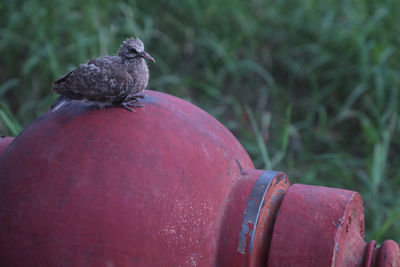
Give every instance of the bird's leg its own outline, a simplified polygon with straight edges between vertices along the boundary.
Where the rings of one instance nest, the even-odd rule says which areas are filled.
[[[120,104],[122,108],[126,109],[130,111],[135,112],[134,110],[129,107],[128,106],[125,102],[124,102]]]
[[[141,104],[139,104],[138,105],[137,100],[130,100],[132,101],[127,101],[123,103],[124,105],[132,107],[142,107],[145,105]]]
[[[143,105],[142,104],[138,104],[137,101],[138,100],[131,100],[129,101],[125,101],[119,104],[122,107],[130,111],[135,112],[134,110],[129,107],[143,107]]]
[[[128,98],[128,94],[123,94],[125,95],[118,96],[114,98],[111,104],[113,105],[111,106],[119,106],[124,108],[132,112],[136,112],[134,110],[129,107],[129,106],[133,107],[137,107],[140,105],[136,105],[129,103],[132,101],[126,101]],[[140,106],[142,106],[141,104]]]
[[[133,96],[136,98],[143,98],[147,95],[140,93]]]
[[[145,95],[143,94],[129,95],[126,94],[115,98],[113,102],[114,105],[118,105],[132,112],[134,112],[134,110],[129,107],[144,107],[142,106],[144,105],[136,103],[138,102],[138,98],[144,98]]]
[[[137,94],[135,95],[131,95],[127,96],[123,104],[125,108],[128,107],[143,107],[144,105],[136,103],[138,102],[138,98],[143,98],[146,96],[143,94]]]
[[[128,102],[134,101],[138,101],[138,98],[144,98],[145,96],[145,94],[138,94],[134,95],[130,95],[124,100]]]

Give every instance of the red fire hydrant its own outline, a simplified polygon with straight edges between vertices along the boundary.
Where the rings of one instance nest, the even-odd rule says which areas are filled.
[[[284,173],[255,169],[247,153],[231,133],[210,115],[183,100],[158,92],[147,91],[143,107],[135,109],[135,114],[120,108],[90,110],[79,104],[74,104],[43,115],[29,126],[9,145],[5,139],[0,139],[0,148],[7,147],[0,157],[0,266],[400,266],[399,246],[393,241],[386,241],[377,249],[374,241],[364,242],[364,216],[361,196],[354,191],[296,184],[291,186]]]

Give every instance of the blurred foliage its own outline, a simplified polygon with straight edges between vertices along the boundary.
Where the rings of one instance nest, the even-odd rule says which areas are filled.
[[[214,115],[235,134],[250,154],[257,168],[284,170],[293,182],[340,187],[358,191],[363,195],[366,210],[367,238],[380,241],[390,238],[400,242],[400,199],[396,193],[400,186],[400,167],[399,85],[400,60],[399,55],[400,25],[398,17],[400,6],[395,0],[363,1],[328,0],[276,1],[209,0],[165,1],[97,1],[3,0],[0,4],[0,134],[15,135],[26,125],[45,111],[56,97],[50,90],[52,81],[91,58],[116,53],[121,41],[130,36],[138,36],[145,42],[146,48],[156,59],[157,65],[151,64],[152,77],[149,88],[170,93],[189,100]]]

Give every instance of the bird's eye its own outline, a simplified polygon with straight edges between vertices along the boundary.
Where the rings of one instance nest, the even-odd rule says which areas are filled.
[[[137,52],[138,51],[134,48],[130,48],[129,51],[130,52],[136,54]]]

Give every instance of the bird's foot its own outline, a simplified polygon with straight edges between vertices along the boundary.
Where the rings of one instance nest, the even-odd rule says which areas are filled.
[[[141,107],[145,106],[142,104],[138,104],[137,102],[138,100],[136,99],[134,100],[132,100],[126,101],[120,104],[120,106],[130,111],[135,112],[134,110],[129,107]]]
[[[143,98],[147,95],[140,93],[133,96],[136,98]]]
[[[127,102],[138,101],[138,98],[143,98],[147,95],[143,94],[135,94],[137,95],[132,95],[128,96],[125,100]]]
[[[131,107],[144,107],[142,106],[144,105],[135,103],[129,102],[124,102],[120,104],[120,106],[132,112],[134,112],[136,111],[130,108]]]
[[[125,109],[132,112],[136,112],[134,110],[128,107],[125,103],[121,103],[120,106]]]

